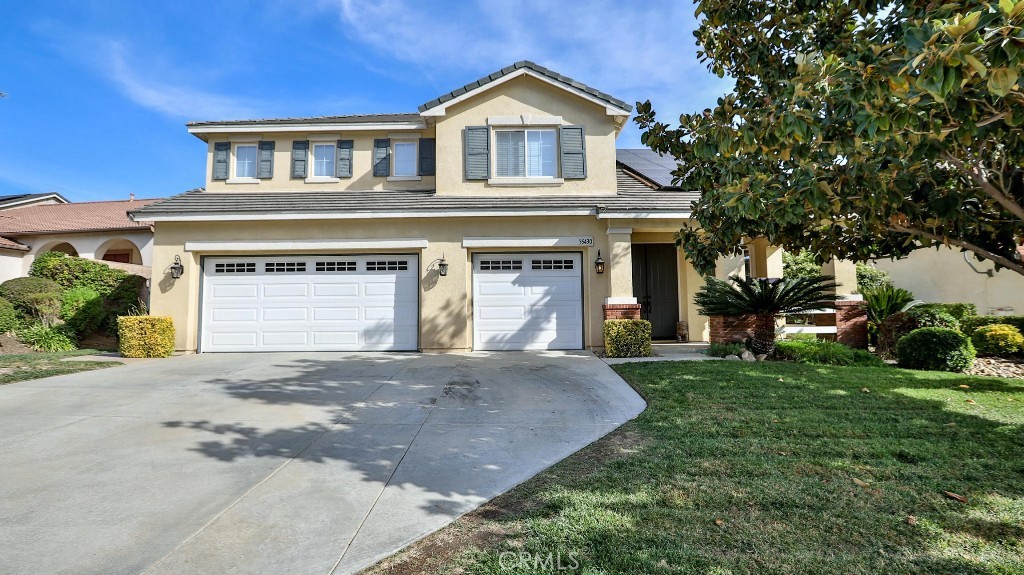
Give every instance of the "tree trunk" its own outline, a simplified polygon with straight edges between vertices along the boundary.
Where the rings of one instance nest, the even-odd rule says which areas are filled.
[[[760,314],[754,317],[754,330],[751,342],[751,351],[757,355],[763,354],[770,355],[774,352],[775,347],[776,327],[776,318],[775,314]]]

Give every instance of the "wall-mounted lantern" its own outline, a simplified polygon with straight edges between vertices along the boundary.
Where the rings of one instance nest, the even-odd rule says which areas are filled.
[[[169,267],[169,271],[172,279],[179,279],[182,275],[184,271],[184,267],[179,256],[175,255],[174,259],[174,263]]]
[[[447,262],[443,253],[442,257],[438,263],[439,276],[443,277],[447,276],[449,264]]]
[[[602,259],[600,250],[599,249],[597,257],[594,262],[595,270],[596,274],[603,274],[605,270],[605,261]]]

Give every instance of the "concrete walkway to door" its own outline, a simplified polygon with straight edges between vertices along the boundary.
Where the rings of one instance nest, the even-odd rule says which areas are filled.
[[[455,355],[322,353],[220,354],[178,357],[0,387],[0,573],[210,574],[352,573],[422,537],[604,435],[643,411],[644,401],[600,360],[585,352],[505,352]]]

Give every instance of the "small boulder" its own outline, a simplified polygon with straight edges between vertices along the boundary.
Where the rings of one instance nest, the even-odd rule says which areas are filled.
[[[756,361],[758,362],[762,362],[766,360],[767,356],[767,354],[759,354],[755,356]]]
[[[739,361],[740,357],[734,354],[730,354],[725,356],[724,357],[725,360],[735,361]]]
[[[749,350],[745,350],[741,353],[740,358],[744,361],[752,362],[756,361],[755,355]]]

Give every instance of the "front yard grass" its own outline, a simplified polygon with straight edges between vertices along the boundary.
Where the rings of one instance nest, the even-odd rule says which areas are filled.
[[[55,353],[40,353],[9,355],[0,355],[0,385],[28,380],[68,374],[84,371],[116,366],[120,364],[115,362],[79,361],[62,361],[66,358],[97,353],[95,350],[76,350],[78,351]]]
[[[626,573],[714,573],[1001,574],[1024,573],[1024,381],[883,368],[829,367],[783,363],[665,362],[620,365],[615,369],[649,400],[649,408],[633,422],[370,571],[376,573],[526,573],[559,571],[595,574]]]

